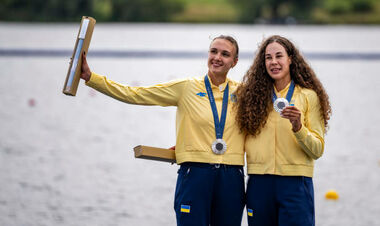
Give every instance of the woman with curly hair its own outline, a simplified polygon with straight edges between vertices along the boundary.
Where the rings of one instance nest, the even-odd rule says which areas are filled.
[[[254,61],[237,90],[237,122],[243,132],[247,133],[245,145],[249,178],[247,188],[247,209],[249,225],[262,225],[269,226],[282,225],[303,226],[315,224],[314,213],[314,195],[312,178],[314,165],[314,161],[323,155],[324,145],[324,136],[331,113],[331,108],[327,94],[318,78],[295,46],[286,38],[276,35],[265,39],[259,48]]]

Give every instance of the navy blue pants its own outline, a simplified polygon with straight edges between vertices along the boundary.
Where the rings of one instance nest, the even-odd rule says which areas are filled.
[[[182,163],[178,172],[178,176],[175,194],[175,199],[174,208],[176,212],[177,224],[179,226],[241,226],[242,215],[245,204],[245,196],[244,173],[242,166],[214,165],[206,163]]]
[[[267,175],[249,175],[247,190],[247,202],[248,226],[315,226],[314,201],[313,178],[301,176],[289,176]]]

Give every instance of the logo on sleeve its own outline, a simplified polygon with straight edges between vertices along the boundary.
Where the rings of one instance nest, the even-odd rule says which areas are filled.
[[[195,95],[197,95],[201,97],[205,97],[207,94],[208,93],[200,92]]]

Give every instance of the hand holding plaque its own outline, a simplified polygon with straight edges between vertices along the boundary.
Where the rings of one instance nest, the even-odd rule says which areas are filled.
[[[73,53],[71,59],[70,65],[67,74],[63,90],[63,93],[67,95],[75,96],[78,88],[79,82],[81,75],[82,67],[81,69],[82,62],[82,58],[83,52],[87,52],[89,47],[93,31],[96,21],[92,17],[83,16],[82,19],[80,29],[77,38]]]
[[[91,75],[91,71],[87,62],[86,55],[85,51],[84,53],[83,51],[82,57],[81,72],[80,77],[86,81],[86,82],[90,80]]]

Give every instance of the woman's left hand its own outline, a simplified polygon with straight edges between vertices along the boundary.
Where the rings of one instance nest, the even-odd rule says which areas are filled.
[[[292,128],[293,132],[296,132],[300,130],[302,126],[301,119],[301,112],[294,106],[289,106],[282,110],[281,115],[284,118],[289,119],[290,123],[292,124]]]

